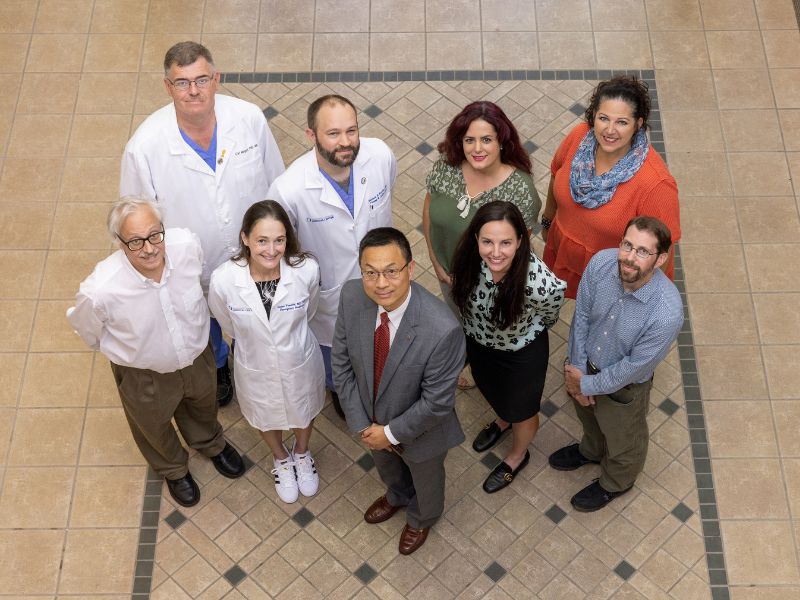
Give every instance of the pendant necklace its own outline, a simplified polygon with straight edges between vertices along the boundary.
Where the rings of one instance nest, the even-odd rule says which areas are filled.
[[[460,211],[459,215],[462,219],[466,219],[471,207],[471,203],[485,193],[485,191],[480,192],[474,196],[470,196],[467,190],[465,184],[465,190],[463,195],[459,199],[457,203],[456,208]]]

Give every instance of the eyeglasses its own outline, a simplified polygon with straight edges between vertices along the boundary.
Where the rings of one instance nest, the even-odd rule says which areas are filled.
[[[646,249],[642,247],[636,248],[627,240],[622,240],[619,245],[619,247],[624,253],[628,253],[634,250],[637,257],[641,259],[646,259],[653,255],[657,255],[661,252],[650,252]]]
[[[136,251],[142,249],[146,241],[153,245],[161,244],[165,238],[165,233],[164,230],[156,232],[145,238],[134,238],[130,240],[125,240],[119,236],[116,236],[132,251]]]
[[[399,278],[400,274],[409,264],[408,262],[401,268],[392,268],[381,271],[363,270],[361,271],[363,279],[369,281],[377,281],[382,274],[387,280],[395,280]]]
[[[179,91],[188,91],[193,83],[199,89],[203,89],[209,86],[213,79],[213,76],[202,76],[193,80],[179,79],[173,81],[168,78],[165,78],[167,82]]]

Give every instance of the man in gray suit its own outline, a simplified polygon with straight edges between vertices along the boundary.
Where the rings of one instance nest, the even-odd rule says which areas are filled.
[[[350,280],[343,285],[332,347],[332,361],[334,381],[349,428],[370,448],[378,471],[388,490],[368,508],[364,516],[368,523],[379,523],[387,520],[404,505],[407,510],[407,523],[400,537],[399,550],[401,554],[411,554],[423,544],[431,527],[443,513],[445,477],[444,464],[447,451],[465,439],[454,409],[457,378],[465,361],[465,340],[461,326],[444,303],[412,280],[414,265],[408,240],[400,231],[389,227],[370,230],[360,243],[358,256],[363,280]]]

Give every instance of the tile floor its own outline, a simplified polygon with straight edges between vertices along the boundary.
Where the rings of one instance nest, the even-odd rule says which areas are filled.
[[[408,0],[402,4],[388,0],[5,0],[0,8],[0,272],[7,284],[0,291],[0,414],[0,597],[50,598],[211,598],[322,597],[345,598],[676,598],[790,599],[800,597],[800,450],[793,419],[800,418],[797,299],[800,294],[800,226],[794,177],[800,172],[800,37],[791,0]],[[287,161],[303,153],[302,116],[306,102],[328,89],[346,93],[362,110],[363,134],[385,138],[399,157],[395,220],[411,236],[420,266],[429,267],[418,226],[425,172],[432,158],[421,144],[435,145],[447,120],[468,100],[485,97],[502,103],[531,143],[538,186],[544,190],[549,157],[592,86],[569,71],[626,68],[653,72],[667,157],[681,190],[684,284],[692,327],[658,372],[650,418],[652,441],[647,465],[636,490],[598,514],[572,513],[567,499],[592,473],[564,474],[545,469],[545,455],[580,432],[554,370],[548,380],[543,423],[526,476],[498,495],[486,496],[478,486],[489,468],[465,445],[449,455],[447,513],[424,548],[408,559],[396,556],[400,516],[376,528],[364,525],[359,515],[381,488],[373,468],[327,407],[313,441],[324,485],[318,497],[289,507],[274,501],[266,450],[232,406],[221,413],[230,438],[255,463],[244,479],[229,483],[197,456],[191,466],[203,486],[203,504],[177,511],[146,472],[121,414],[106,360],[87,351],[62,318],[78,283],[110,248],[101,223],[117,187],[118,159],[126,139],[146,114],[165,103],[158,66],[168,45],[189,37],[208,43],[224,73],[349,72],[454,71],[450,81],[415,81],[226,83],[227,91],[271,108],[271,125]],[[488,409],[476,393],[459,395],[459,414],[470,438],[488,418]],[[550,81],[495,80],[491,70],[552,71]],[[561,358],[570,314],[567,307],[552,339],[553,365]],[[435,282],[429,272],[419,273],[422,284]]]

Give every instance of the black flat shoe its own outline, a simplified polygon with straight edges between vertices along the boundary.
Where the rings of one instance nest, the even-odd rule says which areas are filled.
[[[564,471],[569,471],[574,470],[586,464],[599,464],[599,461],[591,460],[583,456],[579,450],[579,444],[577,443],[562,448],[550,455],[548,461],[551,467],[557,470]]]
[[[494,468],[484,482],[483,489],[486,493],[494,493],[509,485],[513,480],[518,472],[522,470],[528,463],[530,458],[530,454],[527,450],[523,460],[516,469],[512,469],[506,462],[502,461]]]
[[[584,512],[591,512],[596,511],[604,507],[617,497],[622,495],[629,491],[632,487],[622,491],[614,492],[607,491],[599,484],[599,480],[594,480],[593,482],[573,496],[571,500],[571,504],[577,511]]]
[[[217,456],[210,457],[217,471],[222,475],[228,478],[234,479],[242,476],[245,472],[245,466],[241,456],[227,441],[222,451]]]
[[[227,406],[232,401],[234,389],[228,364],[225,364],[224,366],[217,368],[217,389],[216,394],[218,406],[221,407]]]
[[[472,447],[475,452],[483,452],[494,446],[502,437],[507,432],[511,429],[512,425],[510,425],[502,431],[495,421],[493,421],[486,425],[478,434],[473,442]]]
[[[179,505],[186,507],[190,507],[196,505],[200,499],[200,491],[198,486],[192,477],[187,471],[187,475],[181,478],[172,480],[166,479],[167,486],[171,496]]]

